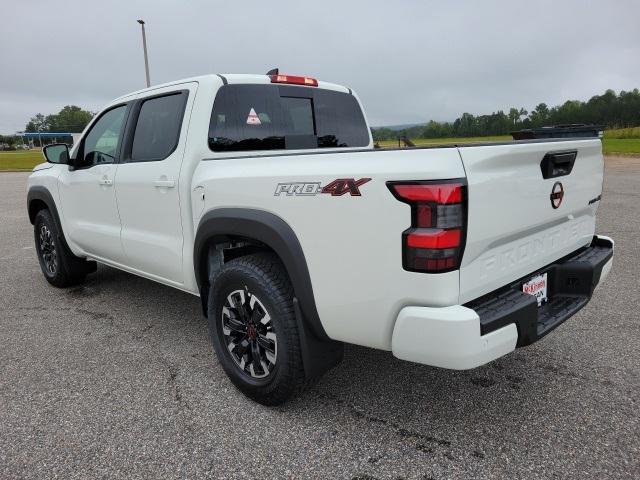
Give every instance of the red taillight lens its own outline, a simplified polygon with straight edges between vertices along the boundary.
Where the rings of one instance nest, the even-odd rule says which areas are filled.
[[[403,267],[410,271],[437,273],[454,270],[459,267],[462,256],[466,231],[466,187],[461,179],[447,182],[388,182],[388,186],[397,199],[410,205],[412,214],[412,223],[410,228],[403,232]]]
[[[406,243],[408,247],[416,248],[437,249],[441,249],[459,247],[461,242],[461,233],[460,229],[445,230],[435,229],[437,230],[418,229],[409,234],[408,232],[406,239]]]
[[[279,74],[275,75],[270,75],[271,83],[275,83],[292,84],[309,86],[318,87],[318,82],[315,78],[300,76],[284,75]]]
[[[406,201],[413,202],[432,202],[442,204],[461,203],[462,199],[462,184],[396,184],[393,187],[397,195]]]

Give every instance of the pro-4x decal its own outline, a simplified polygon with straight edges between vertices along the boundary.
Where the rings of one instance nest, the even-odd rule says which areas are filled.
[[[311,196],[319,194],[329,194],[332,196],[341,196],[347,194],[354,196],[361,196],[360,187],[371,180],[371,178],[361,178],[357,180],[353,178],[343,178],[334,180],[323,187],[320,182],[300,182],[278,183],[275,190],[274,195],[279,197],[282,193],[287,196]]]
[[[361,196],[359,187],[372,179],[368,178],[362,178],[357,180],[350,178],[352,179],[336,179],[324,187],[322,189],[321,193],[327,193],[333,196],[341,196],[348,192],[353,196]]]

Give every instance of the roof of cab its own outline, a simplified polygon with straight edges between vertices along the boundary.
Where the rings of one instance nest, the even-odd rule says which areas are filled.
[[[269,75],[249,74],[207,74],[178,80],[162,84],[156,85],[143,89],[125,94],[112,101],[115,102],[131,96],[153,91],[160,88],[194,82],[225,81],[230,84],[270,84],[271,82]],[[305,88],[319,88],[343,92],[347,93],[351,93],[351,89],[337,84],[322,81],[318,81],[318,87],[302,87]]]

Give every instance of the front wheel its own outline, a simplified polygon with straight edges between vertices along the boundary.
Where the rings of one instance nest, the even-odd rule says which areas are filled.
[[[95,270],[95,262],[89,262],[74,255],[62,241],[62,234],[59,230],[49,210],[43,209],[38,212],[35,218],[34,227],[35,247],[42,272],[49,283],[60,288],[72,286],[83,282],[87,274]]]
[[[210,336],[219,361],[226,373],[237,388],[250,398],[264,405],[277,405],[283,403],[302,388],[305,382],[299,339],[293,304],[293,289],[285,269],[274,254],[255,254],[233,260],[225,264],[214,280],[209,293],[208,317]]]

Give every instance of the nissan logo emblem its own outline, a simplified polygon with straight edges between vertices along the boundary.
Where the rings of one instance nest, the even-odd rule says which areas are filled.
[[[564,195],[564,190],[563,186],[561,182],[556,182],[553,186],[552,191],[550,195],[551,204],[554,209],[559,208],[562,202]]]

